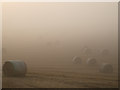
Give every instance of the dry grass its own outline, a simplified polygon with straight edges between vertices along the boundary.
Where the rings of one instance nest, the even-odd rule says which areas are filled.
[[[118,79],[116,70],[115,72],[111,74],[107,74],[101,73],[98,71],[98,66],[96,66],[90,67],[84,64],[80,65],[75,65],[71,64],[67,65],[68,64],[64,65],[46,65],[48,66],[43,65],[39,66],[35,66],[29,67],[28,73],[27,73],[26,77],[4,77],[3,75],[3,88],[37,88],[113,88],[118,87]]]

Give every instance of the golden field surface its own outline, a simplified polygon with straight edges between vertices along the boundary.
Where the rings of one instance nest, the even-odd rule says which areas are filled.
[[[117,64],[116,66],[113,62],[114,69],[114,72],[112,73],[103,73],[99,72],[99,68],[101,64],[101,62],[94,66],[88,66],[83,60],[83,63],[79,64],[73,64],[71,61],[70,63],[64,62],[64,64],[61,63],[63,63],[62,61],[60,62],[54,64],[54,63],[48,65],[40,64],[38,65],[34,63],[28,63],[28,71],[25,77],[7,77],[3,76],[3,85],[2,83],[3,88],[117,88],[118,86],[118,81]]]

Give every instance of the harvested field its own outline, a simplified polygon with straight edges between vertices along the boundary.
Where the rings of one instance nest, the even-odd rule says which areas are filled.
[[[26,76],[27,77],[4,77],[3,75],[3,88],[21,88],[19,87],[26,88],[114,88],[118,87],[118,82],[117,73],[115,72],[111,74],[107,74],[101,73],[98,71],[98,66],[97,68],[93,67],[90,68],[86,66],[67,65],[69,66],[63,65],[58,65],[54,66],[52,65],[50,66],[31,67],[31,72],[30,70]]]

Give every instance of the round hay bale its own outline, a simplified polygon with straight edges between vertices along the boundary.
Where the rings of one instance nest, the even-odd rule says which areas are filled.
[[[97,60],[94,58],[88,58],[87,63],[89,65],[96,65],[97,64]]]
[[[27,72],[27,68],[26,64],[22,61],[14,60],[9,60],[5,62],[3,66],[3,74],[6,76],[25,76],[26,72]]]
[[[83,53],[86,55],[91,55],[92,53],[91,49],[87,48],[84,48]]]
[[[74,63],[79,64],[82,62],[81,58],[77,56],[74,56],[72,60]]]
[[[107,57],[110,53],[108,49],[105,49],[101,51],[101,55],[105,57],[106,55]]]
[[[107,63],[103,63],[100,68],[99,71],[103,73],[112,73],[113,71],[113,66],[111,64]]]

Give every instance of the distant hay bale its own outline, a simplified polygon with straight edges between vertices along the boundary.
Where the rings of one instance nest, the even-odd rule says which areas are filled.
[[[111,64],[107,63],[103,63],[100,68],[99,71],[103,73],[112,73],[113,71],[113,66]]]
[[[82,61],[80,57],[76,56],[74,56],[72,60],[74,62],[72,63],[80,64]]]
[[[105,49],[101,51],[101,55],[105,57],[106,55],[107,57],[110,53],[108,49]]]
[[[26,64],[22,61],[14,60],[9,60],[5,62],[3,66],[3,74],[6,76],[25,76],[26,72],[27,72],[27,68]]]
[[[94,58],[88,58],[87,63],[89,65],[96,65],[97,64],[97,60]]]
[[[92,50],[88,48],[84,48],[83,50],[83,54],[87,55],[91,55],[92,54]]]

